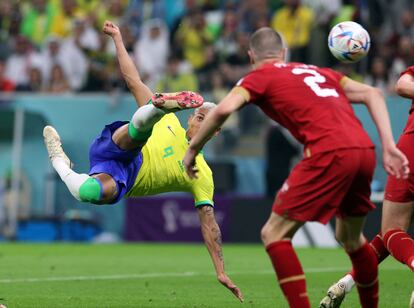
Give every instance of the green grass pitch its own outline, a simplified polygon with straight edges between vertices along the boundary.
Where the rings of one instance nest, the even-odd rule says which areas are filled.
[[[267,256],[261,245],[224,245],[224,253],[227,272],[244,293],[245,303],[240,304],[233,295],[216,281],[212,265],[204,245],[163,244],[115,244],[111,245],[45,244],[1,244],[0,249],[0,302],[9,308],[26,307],[210,307],[287,307],[282,294],[277,284]],[[316,307],[331,283],[335,281],[349,268],[350,264],[344,253],[338,249],[299,249],[298,253],[305,270],[312,307]],[[412,272],[389,257],[380,267],[380,307],[408,307],[408,301],[413,287]],[[346,299],[342,307],[359,307],[356,289]]]

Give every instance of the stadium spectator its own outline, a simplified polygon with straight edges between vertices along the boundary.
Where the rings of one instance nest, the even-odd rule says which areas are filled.
[[[356,5],[354,0],[344,0],[337,14],[333,19],[331,25],[332,27],[338,23],[345,21],[355,21],[356,17],[358,13],[358,9]]]
[[[94,50],[98,49],[99,45],[99,41],[98,34],[92,26],[91,26],[86,18],[76,18],[72,20],[72,25],[73,29],[68,37],[73,39],[77,47],[83,51]]]
[[[236,38],[237,48],[235,52],[228,55],[228,57],[220,64],[218,68],[221,74],[223,75],[225,84],[230,87],[246,73],[250,70],[250,62],[248,56],[246,55],[246,51],[248,47],[248,34],[244,32],[238,32]]]
[[[305,147],[304,152],[305,158],[295,167],[278,193],[273,206],[272,212],[261,233],[262,239],[277,275],[280,286],[290,306],[304,308],[310,306],[303,269],[292,246],[291,239],[299,228],[307,221],[318,221],[325,224],[336,214],[336,234],[351,259],[355,272],[361,306],[365,308],[374,308],[378,306],[378,277],[377,258],[361,233],[366,214],[375,207],[370,200],[370,186],[375,166],[375,156],[374,145],[353,112],[350,101],[365,103],[379,131],[383,148],[383,162],[387,171],[398,178],[408,176],[408,162],[404,154],[395,146],[384,99],[376,89],[354,81],[334,71],[297,63],[285,63],[285,49],[280,35],[270,28],[262,28],[251,35],[249,52],[254,70],[239,81],[236,86],[207,118],[196,135],[191,140],[183,161],[187,174],[192,178],[196,178],[195,156],[232,112],[238,110],[250,102],[259,106],[269,117],[285,126]],[[323,76],[325,87],[315,86],[304,81],[304,76]]]
[[[121,22],[123,19],[126,6],[128,2],[127,0],[109,0],[105,3],[101,3],[103,4],[99,7],[100,9],[98,15],[98,24],[101,25],[106,19],[111,18],[121,24]]]
[[[205,46],[212,43],[213,37],[207,26],[205,18],[201,10],[198,9],[188,13],[175,34],[174,43],[178,46],[182,46],[182,50],[184,57],[192,66],[196,70],[204,66],[206,60],[204,50]]]
[[[50,93],[65,93],[70,92],[71,88],[68,81],[66,77],[63,69],[61,65],[57,63],[55,63],[51,68],[50,76],[47,87],[46,86],[46,91]]]
[[[285,0],[285,5],[274,14],[271,21],[272,28],[282,34],[289,48],[290,56],[290,60],[294,62],[308,62],[308,45],[310,41],[310,36],[314,20],[314,15],[311,9],[301,4],[301,0]]]
[[[213,45],[206,46],[204,51],[205,57],[205,61],[204,65],[197,70],[196,73],[199,85],[199,90],[204,92],[211,91],[212,87],[212,76],[216,71],[219,61],[214,49]]]
[[[164,22],[160,19],[150,19],[142,25],[141,34],[134,46],[134,58],[142,76],[143,81],[147,84],[150,89],[154,89],[157,83],[165,72],[169,50],[169,34],[168,29]]]
[[[13,92],[15,88],[15,86],[13,82],[5,76],[5,61],[0,59],[0,92]]]
[[[159,20],[163,20],[167,19],[168,26],[172,26],[175,17],[170,15],[175,14],[175,7],[180,6],[181,1],[169,1],[172,3],[167,4],[168,1],[161,0],[133,0],[128,2],[129,3],[125,11],[123,20],[130,26],[133,34],[135,38],[140,37],[138,36],[147,30],[142,29],[150,20],[155,19]],[[168,5],[168,11],[164,6]]]
[[[7,58],[6,63],[6,70],[5,74],[7,78],[11,80],[16,86],[16,91],[20,91],[20,89],[26,87],[29,81],[28,72],[33,62],[38,56],[37,52],[34,51],[29,40],[22,36],[18,36],[15,40],[14,45],[14,52]]]
[[[52,23],[50,32],[55,35],[62,37],[66,37],[70,35],[73,29],[73,20],[76,18],[80,18],[86,16],[87,12],[83,10],[80,6],[77,6],[76,0],[58,0],[57,5],[57,12],[54,16]]]
[[[52,1],[44,0],[35,0],[27,3],[24,12],[21,27],[21,34],[29,39],[38,46],[40,46],[49,34],[51,30],[52,23],[57,12],[57,8]]]
[[[384,59],[380,57],[375,57],[372,61],[370,73],[366,75],[365,80],[364,78],[364,83],[378,88],[381,89],[384,94],[388,93],[388,92],[392,91],[389,84],[389,79],[387,69],[387,65]]]
[[[398,48],[396,53],[393,58],[393,63],[392,61],[391,66],[389,69],[390,83],[392,84],[396,84],[400,74],[405,68],[411,66],[414,62],[414,42],[409,36],[404,36],[399,39],[398,44]]]
[[[224,14],[221,26],[219,31],[220,31],[218,39],[214,42],[215,50],[218,55],[217,55],[220,61],[224,61],[231,55],[236,53],[238,48],[237,41],[237,33],[238,21],[236,13],[232,10],[227,10]]]
[[[268,4],[266,0],[247,0],[240,3],[238,11],[237,11],[239,23],[239,31],[242,32],[250,33],[256,30],[260,23],[264,21],[267,23],[269,21],[271,12],[269,9]]]
[[[319,66],[327,66],[331,64],[329,51],[327,43],[327,38],[331,28],[332,19],[337,15],[341,7],[341,0],[304,0],[302,3],[312,9],[314,16],[314,21],[311,30],[309,45],[309,62]]]
[[[26,88],[22,89],[23,91],[34,92],[42,92],[46,89],[44,89],[42,72],[40,68],[36,65],[33,65],[29,70],[29,82]]]
[[[402,14],[400,18],[400,22],[398,27],[397,30],[398,35],[402,37],[408,37],[412,40],[414,40],[414,13],[410,10],[405,10]]]
[[[88,60],[85,55],[85,54],[78,46],[78,39],[75,34],[64,40],[56,36],[49,36],[46,40],[42,53],[42,63],[43,75],[46,83],[49,82],[51,67],[55,64],[59,64],[63,69],[68,79],[71,89],[75,91],[81,89],[86,80],[88,65]]]
[[[140,76],[122,41],[121,31],[111,22],[105,22],[103,31],[112,38],[116,46],[118,59],[122,75],[135,98],[138,108],[130,122],[117,121],[106,126],[101,134],[92,144],[90,150],[91,169],[89,175],[76,173],[71,168],[69,159],[63,151],[59,135],[53,127],[46,126],[43,132],[46,147],[53,166],[71,193],[77,200],[97,204],[112,204],[117,202],[124,196],[140,196],[153,195],[170,191],[192,192],[198,213],[203,237],[216,271],[218,281],[235,295],[239,300],[243,301],[242,293],[225,273],[223,256],[221,248],[221,231],[214,217],[213,200],[214,186],[211,172],[202,155],[198,156],[198,162],[203,165],[201,178],[197,181],[191,181],[185,174],[181,161],[176,159],[183,155],[189,139],[196,133],[206,115],[216,106],[211,103],[204,103],[201,96],[193,92],[185,92],[154,95],[150,89],[141,81]],[[188,131],[184,130],[174,112],[190,108],[197,108],[188,121]]]
[[[9,55],[13,47],[13,42],[15,37],[19,34],[20,28],[21,15],[19,3],[12,0],[5,0],[0,2],[0,58],[4,58]]]
[[[89,66],[87,72],[86,81],[81,91],[89,91],[93,92],[106,91],[112,91],[118,84],[118,71],[114,57],[115,53],[113,46],[108,38],[103,32],[98,35],[99,44],[97,50],[88,50],[87,54],[89,61]]]
[[[180,19],[184,14],[184,13],[187,8],[186,3],[185,5],[186,0],[163,0],[164,4],[165,20],[171,32],[178,27],[178,24]]]
[[[198,91],[199,86],[198,81],[196,75],[192,72],[182,68],[182,61],[178,56],[174,55],[170,55],[168,60],[166,72],[156,85],[156,92],[177,92],[186,89],[193,91]]]

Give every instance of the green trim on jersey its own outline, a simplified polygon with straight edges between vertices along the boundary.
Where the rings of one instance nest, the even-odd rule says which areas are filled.
[[[195,207],[198,208],[206,205],[214,207],[214,203],[212,201],[208,200],[203,200],[201,201],[195,202]]]

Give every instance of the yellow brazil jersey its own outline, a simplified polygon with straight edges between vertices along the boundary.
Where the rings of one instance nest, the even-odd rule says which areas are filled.
[[[143,158],[143,162],[134,184],[132,188],[128,191],[127,196],[142,196],[153,195],[166,192],[175,192],[179,191],[193,193],[196,207],[205,204],[213,204],[214,185],[211,171],[204,158],[201,152],[196,158],[196,165],[198,169],[198,179],[191,180],[185,172],[182,160],[188,147],[188,142],[186,138],[185,132],[178,119],[172,112],[164,117],[154,125],[152,133],[146,144],[142,149]]]

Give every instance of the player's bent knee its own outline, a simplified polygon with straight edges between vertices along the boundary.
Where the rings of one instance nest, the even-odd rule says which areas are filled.
[[[94,203],[96,204],[100,202],[102,198],[102,188],[100,182],[96,179],[91,177],[85,181],[80,187],[79,190],[79,194],[81,201],[86,202]]]

